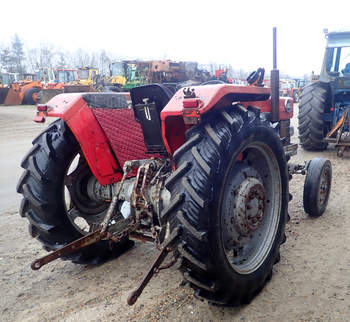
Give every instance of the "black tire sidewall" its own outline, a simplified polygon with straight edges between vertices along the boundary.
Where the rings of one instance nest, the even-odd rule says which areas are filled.
[[[322,158],[315,158],[311,160],[311,161],[307,170],[304,186],[303,197],[303,203],[305,212],[309,214],[312,217],[320,217],[324,212],[327,206],[330,194],[331,188],[332,170],[330,161],[326,159]],[[329,190],[328,190],[325,202],[319,208],[318,197],[318,192],[320,185],[322,171],[327,167],[330,175]]]
[[[24,95],[24,103],[27,104],[33,105],[37,103],[37,102],[34,101],[33,96],[34,93],[39,93],[40,91],[40,89],[36,87],[31,87],[33,88],[28,89]]]
[[[236,289],[244,293],[244,289],[253,289],[246,286],[259,283],[263,286],[267,276],[271,271],[279,251],[279,247],[283,238],[285,221],[287,213],[288,201],[288,181],[285,156],[282,145],[279,138],[276,134],[273,129],[260,125],[254,129],[254,125],[250,125],[240,132],[239,136],[234,138],[229,149],[228,155],[232,155],[232,158],[226,158],[220,171],[218,178],[224,178],[227,170],[232,168],[243,148],[252,142],[260,141],[268,145],[274,153],[279,166],[282,190],[282,197],[280,217],[278,228],[273,244],[263,264],[255,271],[249,274],[240,274],[234,271],[227,259],[221,240],[221,219],[220,210],[215,212],[215,209],[220,209],[220,196],[226,181],[215,183],[214,192],[214,201],[212,204],[210,220],[210,227],[213,227],[209,236],[210,242],[210,251],[212,258],[221,258],[215,262],[218,264],[212,268],[215,273],[217,279],[220,281],[224,288]],[[236,284],[227,285],[228,281],[235,281]]]

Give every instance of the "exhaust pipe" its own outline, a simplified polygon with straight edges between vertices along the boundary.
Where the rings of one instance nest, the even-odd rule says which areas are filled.
[[[280,120],[279,109],[279,71],[277,68],[277,55],[276,40],[276,36],[277,30],[275,26],[273,29],[273,68],[271,71],[271,79],[270,77],[271,83],[271,121],[273,122],[277,122]]]

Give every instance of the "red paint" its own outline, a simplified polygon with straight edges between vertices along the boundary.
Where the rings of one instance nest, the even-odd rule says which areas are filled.
[[[267,112],[271,112],[271,100],[269,99],[265,101],[262,101],[242,102],[243,107],[253,106],[258,107],[262,113]],[[284,97],[280,97],[279,109],[280,111],[280,120],[287,120],[292,118],[294,110],[293,107],[289,113],[286,112],[285,106],[285,102],[287,99],[292,100],[292,98]]]
[[[199,105],[199,100],[197,99],[185,99],[183,102],[183,107],[186,108],[197,108]]]
[[[117,158],[121,167],[123,167],[124,163],[128,160],[145,159],[153,157],[158,157],[158,155],[146,154],[146,148],[142,131],[140,124],[135,119],[133,110],[128,108],[120,109],[93,108],[93,113],[102,128],[108,139],[115,155]]]
[[[100,183],[104,185],[119,181],[122,177],[122,170],[113,154],[106,136],[100,125],[96,119],[92,111],[82,97],[82,93],[75,93],[71,94],[59,94],[49,101],[50,108],[47,113],[49,117],[58,117],[64,120],[70,128],[80,145],[83,153],[89,165],[92,172]]]
[[[227,107],[228,103],[231,103],[235,101],[243,101],[237,98],[237,95],[242,94],[247,96],[249,95],[258,96],[263,94],[268,96],[270,93],[270,88],[262,87],[246,86],[242,86],[227,84],[221,84],[217,85],[212,85],[198,86],[194,87],[196,96],[204,103],[199,107],[200,114],[204,114],[210,110],[215,106],[217,108],[223,106]],[[161,119],[163,122],[167,116],[174,115],[182,115],[183,101],[186,100],[184,97],[183,89],[179,89],[164,108],[161,113]]]
[[[70,94],[61,94],[54,97],[48,104],[47,116],[60,117],[68,124],[78,141],[94,175],[102,185],[109,184],[120,180],[122,176],[122,167],[125,161],[129,160],[149,158],[156,155],[147,154],[141,127],[136,121],[132,109],[122,109],[90,108],[82,97],[82,93],[74,93]],[[163,141],[170,156],[186,141],[185,134],[190,125],[184,123],[184,117],[199,118],[204,114],[214,109],[230,106],[235,102],[240,102],[246,107],[250,105],[260,108],[262,112],[271,112],[271,100],[262,101],[247,101],[257,99],[262,95],[270,95],[270,88],[249,86],[241,86],[225,84],[220,85],[195,86],[196,99],[185,99],[182,88],[175,94],[161,112],[162,132]],[[293,115],[293,110],[288,114],[285,110],[285,98],[281,98],[280,103],[280,112],[281,120],[290,119]],[[38,116],[45,116],[43,112],[38,112]],[[196,107],[192,108],[195,101]],[[187,107],[188,103],[191,107]]]
[[[259,101],[248,101],[248,95],[251,95],[250,100],[254,97],[258,98],[261,95],[269,95],[271,91],[269,87],[246,86],[242,86],[226,84],[221,84],[217,85],[212,85],[198,86],[194,87],[197,99],[200,103],[196,109],[188,109],[187,112],[184,103],[190,99],[185,99],[182,88],[175,94],[161,112],[162,130],[163,141],[169,154],[172,155],[178,147],[179,147],[186,141],[184,133],[180,134],[180,129],[175,129],[173,125],[175,119],[179,127],[185,131],[184,117],[196,117],[200,119],[201,115],[209,112],[210,110],[229,106],[235,102],[240,103],[247,108],[250,105],[260,108],[262,112],[271,112],[271,100]],[[280,98],[280,119],[283,120],[291,119],[293,116],[293,109],[288,114],[285,109],[285,100],[288,98]],[[245,101],[238,98],[238,95],[242,95],[239,98],[246,97]]]

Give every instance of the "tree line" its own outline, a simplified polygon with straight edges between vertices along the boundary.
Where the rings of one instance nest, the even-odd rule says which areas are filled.
[[[14,73],[18,73],[21,75],[28,73],[33,73],[39,69],[48,68],[76,68],[89,66],[98,68],[102,74],[107,74],[109,69],[109,64],[117,58],[112,55],[108,54],[103,50],[95,52],[88,52],[82,49],[79,49],[74,52],[71,52],[57,48],[51,44],[42,44],[36,48],[25,48],[24,43],[16,33],[12,38],[10,44],[0,44],[0,71]]]
[[[28,73],[33,73],[39,69],[50,68],[71,68],[90,67],[99,68],[101,74],[105,75],[109,73],[109,63],[121,59],[115,55],[110,53],[107,54],[105,50],[101,50],[94,52],[89,52],[83,49],[79,49],[73,52],[57,48],[53,45],[48,43],[42,44],[36,48],[25,48],[24,43],[17,34],[14,34],[10,44],[0,44],[0,71],[4,72],[17,73],[21,75]],[[229,70],[229,76],[235,78],[242,79],[246,78],[249,74],[244,68],[234,69],[230,66],[226,66]],[[215,70],[223,67],[215,63],[210,63],[204,67],[210,73],[215,74]],[[280,77],[289,78],[287,74],[281,73]],[[268,77],[268,72],[266,76]]]

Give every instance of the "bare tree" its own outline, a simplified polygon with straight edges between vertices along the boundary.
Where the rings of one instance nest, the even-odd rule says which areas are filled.
[[[57,53],[58,59],[56,65],[55,63],[56,67],[57,68],[67,68],[67,53],[62,53],[64,52],[60,51]]]
[[[111,62],[110,58],[109,58],[104,50],[101,50],[99,57],[99,68],[100,72],[102,75],[106,75],[109,74],[109,66]]]
[[[39,68],[50,68],[53,64],[53,57],[54,55],[53,46],[48,44],[43,44],[45,45],[41,45],[39,55]]]
[[[35,47],[34,49],[27,49],[27,55],[26,53],[27,61],[27,67],[28,71],[34,73],[38,68],[38,51]]]

